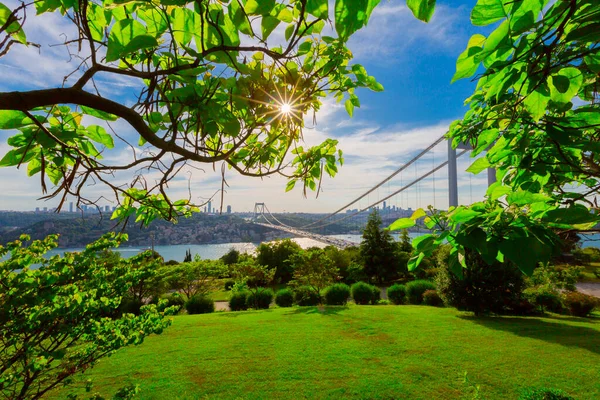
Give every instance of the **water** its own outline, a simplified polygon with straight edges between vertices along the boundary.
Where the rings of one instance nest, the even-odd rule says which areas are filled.
[[[247,253],[251,254],[255,252],[258,243],[223,243],[225,244],[184,245],[155,246],[155,249],[166,261],[171,260],[182,262],[185,256],[186,251],[190,250],[193,256],[198,255],[203,259],[217,259],[223,256],[232,248],[237,250],[242,253]],[[600,234],[582,236],[582,247],[600,247]],[[324,248],[326,244],[307,238],[296,238],[291,240],[295,240],[302,248],[315,247]],[[127,247],[121,247],[116,250],[124,257],[128,258],[148,249]],[[359,244],[362,239],[361,235],[353,235],[346,234],[342,235],[330,235],[330,237],[345,240]],[[48,252],[47,257],[58,254],[62,255],[66,252],[82,251],[84,249],[78,248],[67,248],[63,249],[56,249]],[[409,237],[414,238],[422,235],[425,233],[410,232]],[[399,233],[391,235],[397,240],[399,240]]]

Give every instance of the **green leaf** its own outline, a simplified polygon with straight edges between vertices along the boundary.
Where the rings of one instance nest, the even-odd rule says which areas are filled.
[[[537,88],[532,93],[528,94],[527,98],[524,100],[524,104],[527,110],[531,115],[534,121],[538,121],[545,115],[546,111],[550,98],[548,91],[545,85],[541,86]]]
[[[21,111],[7,110],[0,110],[0,129],[13,129],[21,127],[33,123],[33,121],[29,118]]]
[[[128,54],[136,52],[142,49],[157,47],[158,43],[156,39],[152,36],[146,34],[144,35],[136,36],[127,44],[123,50],[123,54]]]
[[[552,200],[548,196],[538,193],[534,193],[527,191],[520,190],[515,192],[514,192],[507,196],[507,200],[509,204],[513,204],[518,206],[522,206],[539,202],[546,202]]]
[[[271,12],[275,5],[275,0],[246,0],[245,10],[248,15],[267,15]]]
[[[27,44],[26,36],[19,22],[16,20],[6,27],[5,32],[11,35],[15,39],[19,42],[23,44]],[[0,4],[0,27],[4,25],[8,20],[12,12],[8,7],[1,3]]]
[[[108,46],[106,56],[106,61],[109,62],[117,60],[129,52],[126,49],[128,45],[138,37],[147,34],[145,27],[141,23],[136,20],[130,19],[123,19],[114,24],[109,35],[108,42]],[[136,47],[135,41],[132,47]],[[147,39],[145,39],[147,44]],[[144,44],[142,40],[142,45]]]
[[[413,271],[418,268],[418,267],[422,261],[424,259],[425,255],[423,252],[418,255],[410,258],[407,266],[409,271]]]
[[[416,225],[415,220],[414,220],[410,218],[401,218],[392,223],[388,228],[390,231],[394,231],[398,230],[405,229],[412,227]]]
[[[328,19],[328,0],[308,0],[306,4],[306,11],[317,18],[324,19]]]
[[[92,126],[88,126],[84,134],[84,135],[88,137],[92,140],[96,142],[104,145],[108,148],[114,148],[114,142],[112,136],[108,134],[104,128],[100,126],[94,125],[90,125]]]
[[[539,239],[532,235],[529,236],[510,238],[499,243],[499,249],[503,255],[511,261],[525,274],[530,275],[540,262],[543,263],[549,259],[552,253],[551,247],[547,243],[542,243]]]
[[[577,68],[571,67],[561,69],[557,74],[551,76],[548,80],[548,84],[550,88],[550,96],[552,100],[557,103],[566,103],[570,102],[580,89],[583,82],[583,74]]]
[[[480,62],[475,56],[481,52],[486,39],[482,34],[475,34],[470,38],[466,50],[458,57],[456,65],[456,71],[451,82],[454,82],[458,80],[472,76],[478,69]]]
[[[508,21],[505,21],[497,27],[488,37],[485,42],[484,46],[484,50],[490,53],[497,49],[501,44],[505,42],[508,37],[509,29],[509,25]]]
[[[479,26],[483,26],[491,24],[504,18],[507,16],[505,12],[502,0],[478,0],[476,4],[471,13],[471,21],[474,25]]]
[[[482,213],[467,208],[461,207],[457,207],[454,211],[450,213],[450,219],[456,223],[460,224],[463,223],[468,222],[472,219],[480,216]]]
[[[350,99],[347,99],[345,102],[345,108],[350,117],[353,117],[354,105]]]
[[[118,117],[112,114],[108,113],[88,107],[84,106],[81,106],[81,110],[86,114],[103,120],[110,121],[115,121],[119,118]]]
[[[474,174],[478,174],[484,170],[490,167],[491,165],[487,157],[480,157],[472,164],[468,167],[466,171]]]
[[[296,182],[296,180],[291,180],[287,183],[285,191],[288,192],[292,190],[295,186]]]
[[[429,22],[434,13],[436,2],[436,0],[407,0],[407,7],[411,10],[415,17],[424,22]]]
[[[267,15],[263,17],[261,23],[262,39],[265,41],[272,32],[279,24],[281,22],[278,18]]]
[[[421,208],[420,208],[416,210],[415,210],[410,218],[416,221],[418,219],[427,216],[427,214],[425,210]]]
[[[342,40],[346,41],[352,34],[367,24],[369,18],[374,8],[379,2],[381,0],[336,0],[335,5],[335,27],[336,31]]]

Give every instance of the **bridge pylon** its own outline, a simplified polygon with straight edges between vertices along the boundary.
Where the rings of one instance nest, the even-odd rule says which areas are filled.
[[[254,216],[253,218],[255,221],[264,213],[265,209],[265,203],[263,202],[260,203],[256,202],[254,208]]]

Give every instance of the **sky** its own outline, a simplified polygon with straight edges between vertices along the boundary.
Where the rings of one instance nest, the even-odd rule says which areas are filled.
[[[360,63],[384,85],[386,91],[377,93],[364,89],[358,91],[361,103],[351,119],[341,105],[331,98],[326,99],[313,124],[311,115],[304,133],[305,145],[315,145],[328,138],[337,139],[345,157],[345,163],[335,178],[324,178],[318,199],[313,192],[304,198],[300,189],[285,193],[286,180],[280,177],[252,178],[239,176],[231,169],[226,176],[229,187],[224,195],[224,206],[231,205],[234,211],[252,211],[255,202],[265,202],[272,212],[332,212],[352,200],[383,179],[446,132],[450,123],[465,114],[464,100],[474,91],[475,83],[465,80],[450,84],[455,68],[455,60],[465,47],[470,36],[481,31],[469,23],[469,13],[476,1],[438,1],[437,11],[428,25],[414,18],[402,0],[383,0],[373,13],[368,25],[350,39],[349,46],[355,57],[355,62]],[[27,38],[43,45],[39,48],[14,47],[8,55],[0,59],[0,91],[28,90],[62,86],[63,79],[73,68],[73,61],[63,46],[50,46],[76,36],[72,26],[58,13],[37,17],[29,16],[26,26]],[[18,170],[13,168],[0,168],[0,209],[26,211],[41,207],[55,208],[57,200],[43,201],[37,200],[42,194],[38,177],[27,178],[24,168]],[[416,208],[431,205],[444,209],[448,207],[447,172],[445,168],[435,174],[434,179],[427,179],[387,201],[388,205]],[[194,170],[172,184],[171,193],[174,198],[187,198],[189,182],[193,201],[200,203],[217,193],[221,185],[220,167],[208,165],[202,171]],[[381,199],[448,158],[445,141],[413,166],[351,208],[362,208]],[[467,154],[458,160],[459,178],[459,203],[466,204],[480,200],[485,192],[487,180],[485,173],[475,176],[464,171],[473,161]],[[115,98],[130,98],[137,85],[128,79],[109,80],[105,74],[99,78],[109,96]],[[119,121],[111,126],[122,136],[135,139],[136,134],[125,122]],[[0,131],[0,157],[9,150],[6,140],[13,132]],[[87,195],[99,197],[109,193],[100,186],[89,186]],[[119,160],[127,157],[126,148],[116,148],[107,159]],[[111,196],[99,204],[113,205]],[[212,204],[221,202],[219,197]]]

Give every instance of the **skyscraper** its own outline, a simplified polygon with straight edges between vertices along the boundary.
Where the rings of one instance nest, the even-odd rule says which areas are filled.
[[[228,205],[227,208],[227,214],[231,214],[232,213],[232,209],[231,205]]]
[[[105,212],[110,212],[110,207],[111,206],[107,205],[105,207]]]
[[[387,209],[386,202],[385,200],[383,203],[383,210],[386,210]]]
[[[209,201],[207,206],[208,208],[208,213],[212,213],[213,212],[212,205],[211,201]]]
[[[75,203],[71,202],[69,204],[69,212],[72,213],[73,213],[73,210],[74,204]]]

